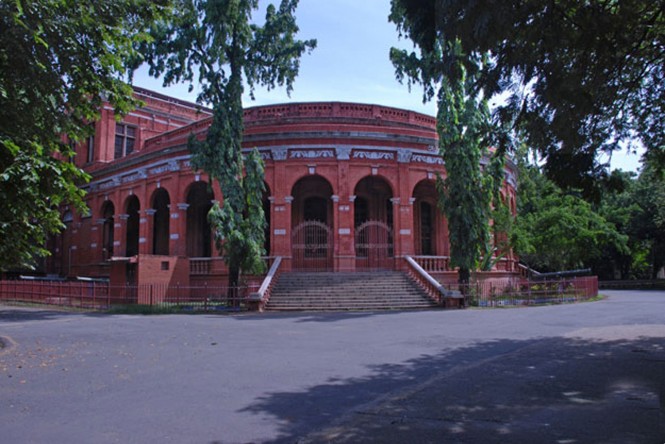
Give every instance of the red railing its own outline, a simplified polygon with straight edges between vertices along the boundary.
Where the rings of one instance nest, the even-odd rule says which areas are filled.
[[[91,309],[96,309],[110,306],[113,302],[118,303],[129,303],[125,298],[120,299],[110,295],[108,282],[69,282],[47,281],[16,280],[14,281],[0,281],[0,302],[9,303],[14,302],[33,303]]]
[[[437,272],[450,271],[450,258],[447,256],[413,256],[413,258],[418,264],[424,270],[428,272]]]
[[[0,282],[0,303],[36,304],[62,306],[90,310],[108,310],[118,306],[133,306],[176,311],[236,311],[249,309],[249,294],[257,291],[258,286],[249,285],[233,288],[226,286],[186,286],[159,284],[112,286],[105,282],[70,282],[9,280]]]
[[[262,311],[269,300],[271,295],[272,289],[278,278],[280,273],[280,266],[283,258],[280,256],[274,258],[266,276],[265,277],[261,285],[256,292],[250,293],[250,298],[251,302],[257,304],[259,307],[252,307]]]
[[[408,256],[406,257],[407,267],[407,272],[411,278],[413,280],[419,285],[432,300],[439,304],[444,305],[444,294],[442,285],[426,272],[414,258]]]

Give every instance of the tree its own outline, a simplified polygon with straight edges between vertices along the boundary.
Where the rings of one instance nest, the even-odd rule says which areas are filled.
[[[555,184],[543,175],[538,167],[521,160],[518,193],[518,211],[519,217],[516,222],[513,235],[515,248],[521,259],[532,268],[541,271],[558,271],[585,268],[597,261],[610,259],[604,256],[609,249],[621,255],[628,254],[628,236],[619,232],[615,226],[601,215],[587,202],[580,197],[563,191]]]
[[[67,140],[77,142],[90,133],[89,123],[95,121],[104,99],[113,103],[118,113],[126,112],[136,105],[131,88],[122,80],[127,62],[137,56],[134,45],[145,38],[145,26],[165,11],[166,0],[112,0],[91,3],[72,0],[18,0],[0,2],[0,271],[34,266],[35,257],[49,254],[44,247],[48,236],[60,232],[64,226],[61,220],[60,206],[67,203],[84,212],[83,192],[76,186],[88,178],[68,160],[75,154]]]
[[[242,96],[244,90],[243,78],[252,94],[256,85],[264,85],[271,89],[278,85],[286,85],[287,92],[291,91],[299,69],[299,59],[304,52],[312,50],[316,45],[316,40],[301,41],[293,39],[298,31],[294,15],[298,0],[282,0],[278,8],[271,4],[267,7],[264,26],[252,23],[252,12],[258,8],[259,0],[177,0],[175,7],[176,14],[171,20],[162,22],[153,29],[154,41],[146,51],[151,74],[157,76],[164,74],[164,86],[183,81],[192,85],[196,77],[202,88],[196,101],[212,105],[214,115],[204,141],[190,136],[189,146],[192,153],[192,165],[207,172],[213,180],[219,181],[223,196],[223,205],[216,204],[208,214],[215,233],[216,245],[229,266],[229,296],[233,297],[241,272],[259,273],[262,268],[261,253],[263,248],[265,219],[261,203],[264,186],[262,162],[257,152],[250,153],[245,163],[242,156],[243,119]]]
[[[442,41],[449,43],[459,40],[464,54],[491,54],[491,62],[482,67],[476,87],[488,98],[499,94],[508,98],[494,109],[494,118],[523,132],[529,145],[537,150],[546,161],[545,172],[562,187],[583,189],[587,198],[599,199],[597,179],[606,176],[606,167],[598,162],[598,153],[618,150],[624,142],[637,138],[646,147],[648,156],[660,167],[665,165],[665,75],[665,2],[645,0],[597,1],[581,2],[577,0],[478,0],[392,0],[391,20],[409,24],[408,32],[420,48],[432,52]]]
[[[635,184],[631,194],[632,201],[634,202],[635,208],[630,221],[630,234],[645,250],[645,261],[650,268],[646,277],[654,279],[661,273],[665,264],[665,181],[663,177],[651,163],[647,162]]]
[[[486,98],[477,86],[478,78],[488,60],[485,53],[465,53],[458,40],[445,41],[436,37],[431,41],[424,39],[420,32],[421,23],[412,21],[400,3],[394,2],[390,18],[397,26],[400,33],[413,41],[420,51],[419,55],[392,48],[390,54],[399,81],[407,80],[409,87],[415,83],[422,84],[424,91],[424,101],[431,100],[436,93],[438,106],[437,119],[437,132],[439,139],[439,149],[446,166],[446,178],[437,181],[440,206],[448,221],[451,250],[451,262],[459,268],[459,284],[468,284],[471,272],[479,268],[481,256],[486,260],[493,254],[493,248],[489,248],[490,231],[489,223],[493,201],[499,206],[498,192],[503,176],[504,155],[510,142],[504,131],[492,124]],[[489,156],[488,148],[494,144],[496,148],[487,167],[481,166],[481,161]]]

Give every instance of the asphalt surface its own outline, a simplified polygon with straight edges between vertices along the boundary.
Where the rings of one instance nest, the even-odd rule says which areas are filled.
[[[516,309],[317,314],[175,315],[152,316],[84,314],[0,306],[0,443],[296,443],[320,442],[467,443],[665,443],[665,292],[606,291],[607,299],[598,302]]]

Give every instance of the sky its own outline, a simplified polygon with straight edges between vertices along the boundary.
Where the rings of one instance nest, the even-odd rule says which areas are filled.
[[[395,24],[388,22],[391,0],[301,0],[295,14],[300,31],[297,37],[301,39],[317,38],[317,48],[310,54],[303,55],[298,76],[290,98],[283,87],[274,90],[256,89],[254,101],[246,93],[242,103],[245,107],[289,102],[342,101],[376,104],[411,110],[430,115],[436,115],[436,102],[423,103],[422,88],[416,84],[410,92],[406,84],[402,85],[395,79],[395,70],[389,59],[389,51],[391,47],[411,49],[413,45],[408,41],[399,39]],[[133,84],[195,103],[197,88],[188,93],[188,85],[181,84],[164,88],[161,80],[149,77],[146,69],[142,68],[135,76]],[[639,166],[639,155],[617,152],[612,155],[611,167],[635,172]],[[261,0],[261,11],[265,11],[266,0]],[[257,12],[257,19],[263,18],[265,12]]]

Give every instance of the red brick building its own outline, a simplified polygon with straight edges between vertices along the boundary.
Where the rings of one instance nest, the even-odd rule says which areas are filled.
[[[261,106],[245,109],[245,148],[258,148],[265,163],[266,194],[264,202],[268,223],[266,250],[269,257],[281,256],[283,270],[314,269],[320,270],[403,269],[406,256],[414,256],[426,268],[453,279],[455,272],[448,267],[449,246],[446,221],[436,207],[435,175],[445,175],[445,167],[437,152],[435,118],[415,112],[376,105],[330,102]],[[192,170],[186,141],[191,133],[201,135],[208,128],[210,112],[191,104],[136,87],[136,95],[146,104],[116,123],[111,106],[103,108],[101,118],[95,125],[95,136],[79,147],[75,162],[93,176],[86,186],[88,214],[76,214],[66,208],[63,217],[68,229],[52,242],[53,255],[46,266],[49,272],[69,276],[110,277],[117,282],[221,283],[226,280],[224,262],[216,255],[205,216],[213,201],[223,199],[217,183],[211,186],[205,173]],[[502,194],[515,212],[516,169],[509,163]],[[495,273],[505,275],[514,272],[516,264],[513,256],[500,261]]]

